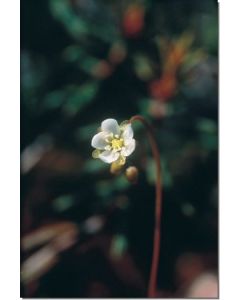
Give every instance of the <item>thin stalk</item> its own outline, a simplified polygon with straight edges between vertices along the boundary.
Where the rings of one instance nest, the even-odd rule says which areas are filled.
[[[162,199],[161,173],[160,162],[160,156],[155,136],[153,128],[141,115],[136,115],[131,118],[129,122],[132,123],[135,121],[140,121],[145,127],[147,131],[148,136],[152,152],[156,165],[156,179],[155,188],[156,192],[155,211],[155,223],[154,232],[153,247],[153,251],[151,267],[149,282],[148,287],[148,297],[156,297],[156,291],[158,267],[159,262],[160,246],[160,229],[161,221]]]

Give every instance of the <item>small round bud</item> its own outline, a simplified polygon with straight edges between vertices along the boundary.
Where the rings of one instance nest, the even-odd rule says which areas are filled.
[[[95,159],[99,158],[100,151],[97,149],[95,149],[92,153],[92,157]]]
[[[138,173],[139,173],[137,168],[135,166],[131,166],[127,168],[125,172],[125,174],[129,182],[134,183],[136,183],[138,179]]]

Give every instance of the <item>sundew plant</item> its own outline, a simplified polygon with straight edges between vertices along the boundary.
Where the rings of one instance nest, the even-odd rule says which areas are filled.
[[[117,121],[113,119],[107,119],[102,122],[100,132],[93,137],[92,140],[91,145],[97,149],[93,151],[93,158],[98,158],[106,163],[111,164],[111,173],[119,172],[122,169],[126,162],[126,157],[130,155],[135,149],[135,140],[133,136],[132,122],[139,121],[145,126],[156,165],[156,193],[155,216],[154,242],[153,247],[153,254],[148,290],[148,297],[156,297],[156,291],[157,273],[159,260],[160,244],[160,232],[161,210],[161,188],[160,165],[160,156],[152,126],[141,116],[137,115],[132,117],[129,121],[125,121],[119,125]],[[126,171],[126,177],[131,181],[135,179],[137,170],[136,167],[129,167]]]

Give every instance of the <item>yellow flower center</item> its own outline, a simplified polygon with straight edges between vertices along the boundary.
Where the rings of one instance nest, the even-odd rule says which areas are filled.
[[[122,138],[118,139],[117,140],[116,138],[112,140],[111,143],[111,147],[115,150],[121,150],[121,149],[123,146],[124,142]]]

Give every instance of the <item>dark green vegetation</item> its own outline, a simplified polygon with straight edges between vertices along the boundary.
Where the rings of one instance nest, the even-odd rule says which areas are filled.
[[[91,158],[91,139],[103,119],[114,118],[120,122],[140,113],[150,120],[155,128],[162,161],[163,183],[163,200],[162,239],[158,281],[159,297],[185,296],[193,279],[206,272],[212,271],[217,275],[218,231],[218,26],[216,1],[197,1],[189,0],[161,1],[147,0],[143,1],[45,0],[38,1],[21,0],[21,143],[22,165],[21,193],[22,271],[22,296],[41,297],[144,297],[150,270],[154,214],[154,165],[144,131],[140,126],[135,128],[135,137],[139,144],[127,164],[137,166],[140,170],[138,185],[131,185],[122,174],[116,177],[110,174],[108,165]]]

